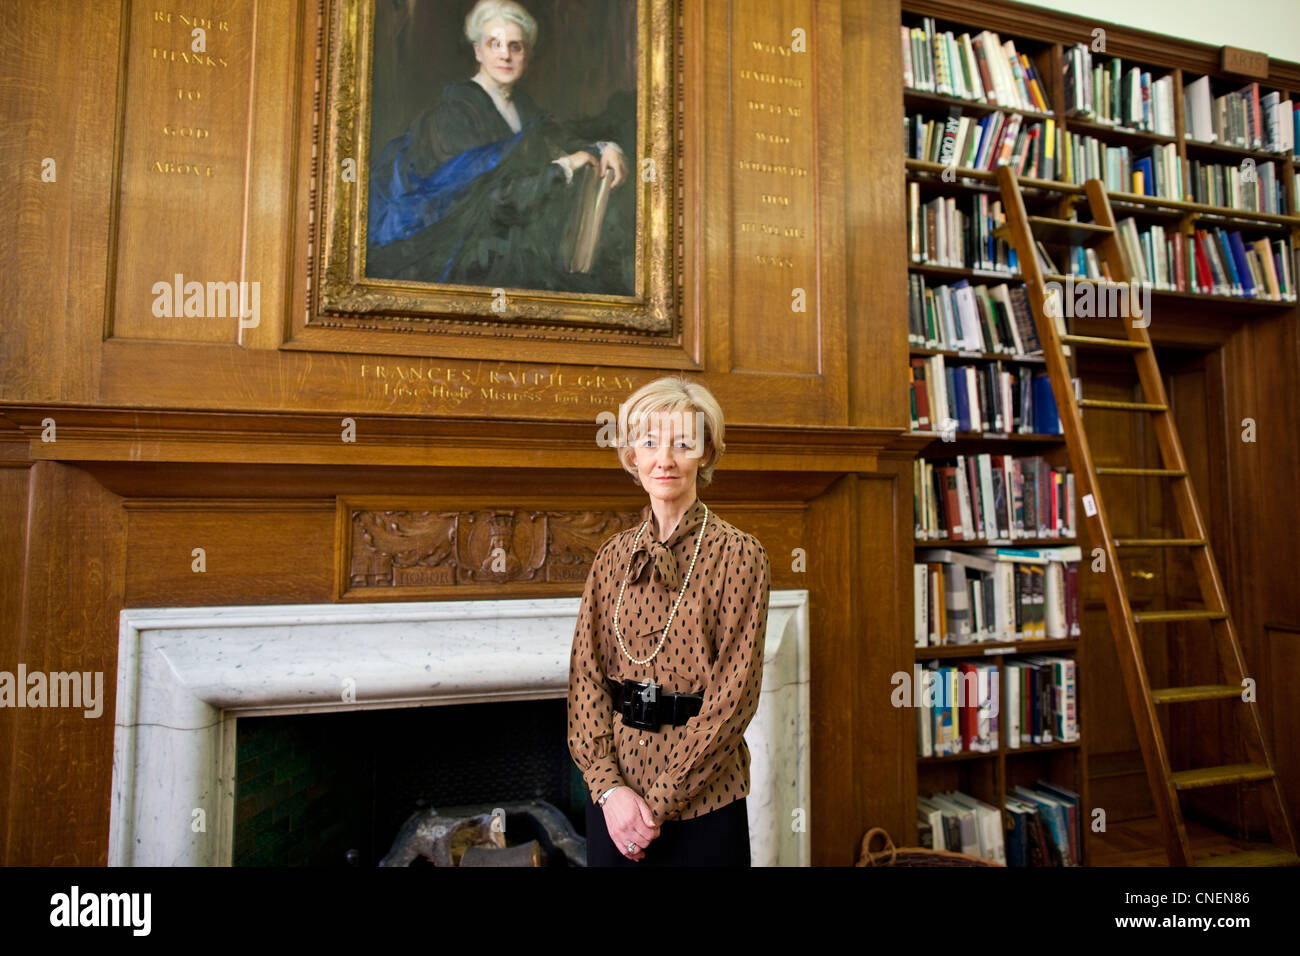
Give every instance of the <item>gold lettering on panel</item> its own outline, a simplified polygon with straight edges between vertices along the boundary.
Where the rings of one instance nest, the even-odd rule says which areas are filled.
[[[812,124],[817,53],[791,41],[797,27],[805,31],[815,16],[811,0],[791,0],[777,9],[759,0],[735,0],[733,23],[740,25],[732,39],[732,153],[733,251],[736,274],[733,305],[738,315],[775,316],[784,313],[817,313],[817,146]],[[742,344],[738,361],[770,368],[808,369],[816,362],[813,337],[797,332],[781,343],[774,343],[773,353],[783,356],[773,363]]]
[[[439,408],[454,407],[472,399],[490,405],[522,406],[561,405],[600,409],[614,412],[636,386],[632,376],[598,370],[579,372],[560,366],[541,367],[506,364],[454,366],[420,362],[399,363],[395,361],[381,364],[367,362],[359,364],[357,374],[366,396],[383,400],[393,405],[434,402]]]
[[[253,44],[253,6],[216,0],[186,0],[183,9],[149,5],[128,5],[125,111],[121,167],[122,203],[117,235],[118,253],[112,324],[114,337],[202,341],[233,341],[242,326],[225,315],[189,315],[189,321],[178,322],[151,309],[151,291],[156,281],[180,273],[199,282],[228,282],[241,277],[241,208],[245,183],[240,171],[246,157],[251,51]],[[142,233],[159,237],[147,250],[129,239]],[[251,276],[254,285],[267,277]]]

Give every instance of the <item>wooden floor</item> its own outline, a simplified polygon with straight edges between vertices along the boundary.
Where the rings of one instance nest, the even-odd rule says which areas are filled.
[[[1165,867],[1169,866],[1158,818],[1152,817],[1129,820],[1108,827],[1107,832],[1090,834],[1090,865],[1108,867],[1129,867],[1152,866]],[[1267,845],[1244,843],[1194,822],[1186,820],[1186,826],[1196,858],[1259,848]]]

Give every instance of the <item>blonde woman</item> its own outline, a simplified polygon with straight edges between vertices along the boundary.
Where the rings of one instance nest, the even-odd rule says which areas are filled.
[[[698,497],[698,489],[708,485],[725,449],[723,413],[708,389],[678,376],[653,381],[632,394],[620,409],[620,462],[650,497],[637,527],[611,536],[599,549],[586,583],[572,645],[568,703],[568,745],[590,792],[587,804],[588,865],[751,865],[746,798],[750,788],[750,753],[742,736],[759,703],[770,578],[769,558],[756,538],[728,523]]]

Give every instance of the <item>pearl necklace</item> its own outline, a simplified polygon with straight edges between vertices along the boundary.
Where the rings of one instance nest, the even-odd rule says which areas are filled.
[[[654,651],[645,660],[639,660],[632,656],[625,646],[618,624],[618,617],[622,599],[631,571],[631,556],[629,559],[614,611],[614,628],[618,643],[624,654],[632,663],[640,665],[648,664],[659,652],[663,645],[688,584],[700,549],[709,514],[708,506],[702,502],[705,513],[690,564],[658,644]],[[649,518],[640,528],[632,545],[634,554],[640,539],[649,522]]]

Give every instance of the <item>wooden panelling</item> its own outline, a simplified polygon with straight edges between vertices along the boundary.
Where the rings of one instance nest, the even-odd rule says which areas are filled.
[[[1257,677],[1259,698],[1267,715],[1276,702],[1291,701],[1296,670],[1276,670],[1272,644],[1264,638],[1268,629],[1300,628],[1300,589],[1296,589],[1294,570],[1300,563],[1300,500],[1296,496],[1297,475],[1300,471],[1300,446],[1294,425],[1294,409],[1300,406],[1300,343],[1295,309],[1253,323],[1230,341],[1222,354],[1223,407],[1215,413],[1222,424],[1229,479],[1225,506],[1232,536],[1218,548],[1228,552],[1233,574],[1227,578],[1236,623],[1249,673]],[[1300,775],[1291,764],[1278,767],[1294,830],[1300,827]],[[1293,739],[1275,723],[1271,748],[1275,760]],[[1254,441],[1246,441],[1246,418],[1255,422]]]
[[[803,0],[775,5],[756,0],[731,3],[727,17],[729,73],[710,75],[718,94],[730,98],[731,129],[718,139],[722,149],[713,161],[718,181],[730,183],[732,236],[729,277],[732,305],[730,370],[818,376],[836,393],[842,393],[844,363],[842,269],[843,224],[840,149],[841,129],[834,112],[819,110],[819,104],[840,101],[838,8]],[[709,17],[724,14],[721,6],[708,5]]]
[[[4,346],[0,356],[0,400],[91,402],[98,396],[106,280],[108,274],[107,241],[114,177],[113,152],[121,8],[113,3],[67,2],[5,5],[0,9],[0,57],[7,80],[0,92],[0,115],[4,115],[6,135],[0,139],[0,212],[7,227],[0,231],[0,254],[7,266],[0,275],[0,301],[5,302]],[[53,182],[42,179],[45,170],[52,170]]]
[[[235,501],[210,500],[132,501],[127,513],[129,551],[126,567],[127,607],[200,606],[327,602],[333,599],[332,552],[334,507],[332,501]],[[202,572],[197,569],[195,549],[202,549]]]
[[[854,716],[863,656],[858,609],[845,596],[851,594],[858,580],[852,531],[856,507],[856,478],[846,476],[817,501],[810,503],[804,530],[810,570],[803,585],[810,591],[810,631],[814,647],[810,663],[811,711],[809,727],[812,793],[805,796],[812,837],[812,865],[846,865],[853,860],[853,843],[864,831],[864,795],[851,756],[860,752],[863,742],[859,723]],[[813,550],[814,541],[823,547]]]
[[[125,522],[119,499],[77,468],[53,462],[37,462],[31,469],[25,504],[28,514],[24,563],[12,568],[9,546],[4,550],[6,586],[20,591],[22,608],[16,635],[6,628],[2,669],[24,666],[28,674],[78,671],[98,675],[103,689],[97,716],[87,716],[85,708],[49,707],[0,710],[0,720],[11,728],[0,736],[13,740],[6,782],[8,792],[0,818],[6,820],[6,865],[102,865],[106,864],[115,705],[118,616],[124,604],[123,578],[126,555]],[[5,494],[6,510],[12,509],[17,492],[11,480],[23,472],[6,468],[0,474],[11,490]]]
[[[1,239],[11,261],[30,261],[22,292],[12,297],[23,327],[2,365],[0,402],[51,399],[133,408],[156,407],[588,421],[664,370],[697,370],[737,423],[843,424],[847,418],[850,352],[846,351],[844,274],[845,184],[840,8],[836,3],[684,4],[680,46],[681,137],[677,157],[685,197],[678,210],[684,311],[681,331],[670,347],[640,345],[603,334],[572,332],[563,341],[495,339],[481,327],[457,335],[316,328],[313,340],[291,332],[308,302],[312,164],[324,132],[312,122],[319,78],[318,29],[330,6],[313,0],[257,5],[201,4],[184,16],[208,27],[206,54],[191,51],[190,25],[173,12],[129,3],[100,5],[91,17],[69,0],[44,6],[40,17],[9,10],[9,57],[15,80],[0,103],[26,134],[10,164],[24,173],[10,217],[21,226]],[[259,282],[259,324],[243,329],[229,317],[155,316],[156,283],[169,284],[181,281]],[[776,165],[804,171],[785,214],[767,216],[763,195],[784,196]],[[753,119],[748,103],[777,102],[800,109],[766,124]],[[58,183],[40,183],[40,160],[49,154],[62,164]],[[755,257],[790,258],[799,249],[794,270]],[[806,52],[766,52],[790,47],[799,29]],[[757,77],[794,76],[797,89]],[[804,289],[805,311],[793,311],[795,289]],[[798,161],[780,161],[787,145]]]
[[[1277,772],[1289,797],[1300,789],[1300,748],[1295,747],[1295,741],[1300,740],[1300,710],[1295,705],[1292,689],[1296,675],[1300,674],[1300,626],[1264,626],[1264,654],[1262,661],[1264,679],[1260,680],[1261,693],[1269,695],[1264,699],[1265,729]],[[1293,799],[1289,805],[1294,812],[1296,803]]]
[[[27,463],[0,462],[0,527],[4,533],[0,535],[0,668],[13,674],[20,657],[22,636],[26,629],[24,571],[27,562],[30,467]],[[13,762],[19,727],[19,711],[0,707],[0,863],[9,861],[9,837],[15,797],[13,790],[16,778]]]
[[[855,732],[853,764],[853,812],[834,847],[837,855],[829,863],[855,862],[865,828],[882,825],[899,843],[909,839],[916,820],[908,815],[918,785],[915,755],[916,710],[892,705],[897,674],[911,674],[910,630],[899,623],[911,620],[912,498],[910,459],[895,456],[882,463],[880,474],[856,477],[856,500],[852,523],[853,553],[858,556],[848,594],[853,596],[855,628],[851,636],[857,648],[857,667],[846,676],[855,682],[851,718]],[[853,854],[850,861],[838,855],[848,849]],[[896,742],[891,746],[881,746],[885,740]]]
[[[906,365],[907,265],[907,243],[903,155],[899,136],[903,115],[900,93],[902,67],[898,33],[900,14],[897,2],[844,3],[844,96],[840,113],[844,127],[846,231],[846,297],[850,395],[849,421],[855,425],[904,429],[908,426],[908,373]]]

